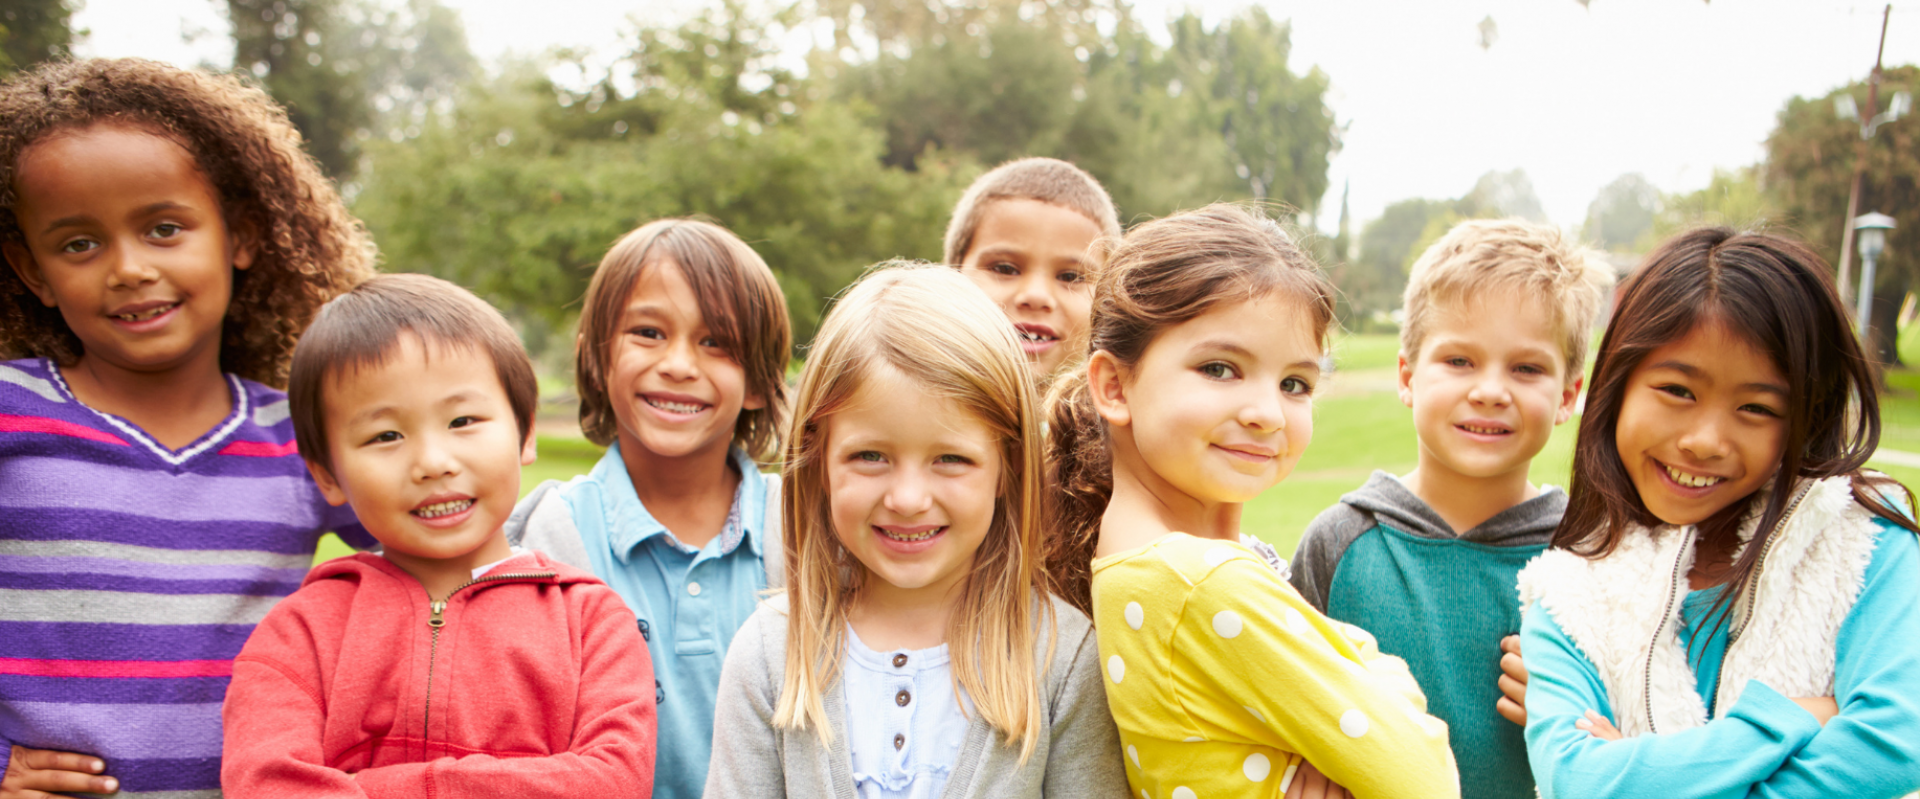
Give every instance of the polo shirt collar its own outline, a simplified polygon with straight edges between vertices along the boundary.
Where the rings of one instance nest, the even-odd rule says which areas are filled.
[[[625,566],[648,539],[662,535],[669,535],[669,531],[648,511],[637,495],[616,440],[590,473],[591,478],[606,488],[602,493],[603,510],[609,522],[608,538],[614,557]],[[756,555],[762,555],[767,495],[766,483],[752,459],[739,447],[730,447],[728,455],[742,477],[733,499],[742,528],[741,542],[746,542]]]

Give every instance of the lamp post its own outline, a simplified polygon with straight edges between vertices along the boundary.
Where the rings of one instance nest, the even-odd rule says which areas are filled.
[[[1863,344],[1869,344],[1870,319],[1869,315],[1874,291],[1876,264],[1885,247],[1886,231],[1895,228],[1895,219],[1879,213],[1868,213],[1854,219],[1852,227],[1859,235],[1859,251],[1863,262],[1857,301],[1856,325]]]

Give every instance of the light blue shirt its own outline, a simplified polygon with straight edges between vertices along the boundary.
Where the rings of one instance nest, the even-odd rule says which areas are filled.
[[[662,799],[698,799],[706,782],[719,677],[729,642],[756,607],[758,592],[766,588],[762,543],[769,480],[743,451],[734,448],[728,457],[742,475],[725,530],[697,551],[678,540],[645,508],[638,497],[616,442],[588,474],[577,477],[559,489],[559,496],[566,501],[595,574],[617,592],[635,614],[650,655],[656,682],[658,736],[653,796]]]
[[[855,790],[860,799],[930,799],[941,796],[968,732],[972,703],[954,683],[946,644],[927,649],[877,652],[867,647],[849,627],[847,657],[843,663],[841,683],[845,698],[845,721]]]
[[[1611,719],[1607,690],[1594,667],[1550,615],[1535,604],[1525,610],[1521,645],[1530,677],[1527,693],[1529,759],[1544,799],[1644,797],[1648,799],[1715,799],[1739,797],[1896,797],[1920,786],[1920,648],[1920,545],[1912,533],[1884,521],[1857,600],[1837,634],[1834,693],[1841,712],[1822,728],[1812,715],[1758,680],[1749,683],[1731,708],[1712,708],[1712,720],[1705,726],[1675,733],[1638,736],[1608,743],[1572,726],[1590,708]],[[1728,633],[1727,625],[1701,624],[1715,597],[1712,590],[1692,592],[1683,605],[1682,639],[1696,663],[1697,691],[1711,703]],[[1695,636],[1711,631],[1711,639],[1695,642]]]

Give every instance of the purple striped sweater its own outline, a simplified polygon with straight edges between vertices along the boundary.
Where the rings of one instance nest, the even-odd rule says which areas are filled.
[[[121,783],[123,797],[218,797],[222,705],[235,655],[272,604],[299,588],[321,534],[333,529],[357,547],[373,545],[348,508],[331,508],[313,484],[295,447],[284,393],[228,374],[234,410],[223,422],[181,451],[168,451],[127,420],[88,408],[74,397],[53,365],[45,360],[0,361],[0,769],[4,769],[10,745],[97,754]]]

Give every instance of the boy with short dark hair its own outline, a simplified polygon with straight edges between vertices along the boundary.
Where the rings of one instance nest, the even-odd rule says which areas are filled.
[[[511,550],[501,529],[518,495],[520,467],[535,457],[531,424],[536,392],[531,365],[516,336],[498,312],[458,286],[420,274],[376,277],[323,307],[294,353],[289,393],[297,443],[322,491],[333,504],[349,503],[384,550],[325,562],[263,620],[236,659],[223,713],[225,736],[222,788],[236,796],[648,796],[656,741],[651,671],[632,613],[599,580],[538,554]]]
[[[1382,651],[1403,657],[1428,698],[1429,712],[1447,722],[1465,797],[1516,798],[1535,796],[1521,727],[1500,718],[1502,639],[1518,632],[1517,574],[1527,561],[1544,550],[1567,505],[1564,491],[1528,482],[1530,463],[1576,407],[1589,335],[1611,277],[1597,257],[1569,243],[1553,228],[1514,221],[1475,220],[1459,224],[1428,249],[1414,265],[1407,287],[1398,371],[1400,399],[1413,411],[1419,445],[1417,469],[1402,478],[1377,470],[1367,483],[1312,521],[1294,557],[1291,581],[1306,599],[1329,616],[1373,632]]]
[[[974,181],[956,205],[945,238],[945,263],[958,268],[1000,306],[1014,324],[1020,342],[1037,376],[1046,377],[1084,353],[1096,263],[1087,251],[1097,239],[1121,235],[1116,209],[1108,193],[1090,174],[1067,162],[1051,158],[1031,157],[1004,163]]]

